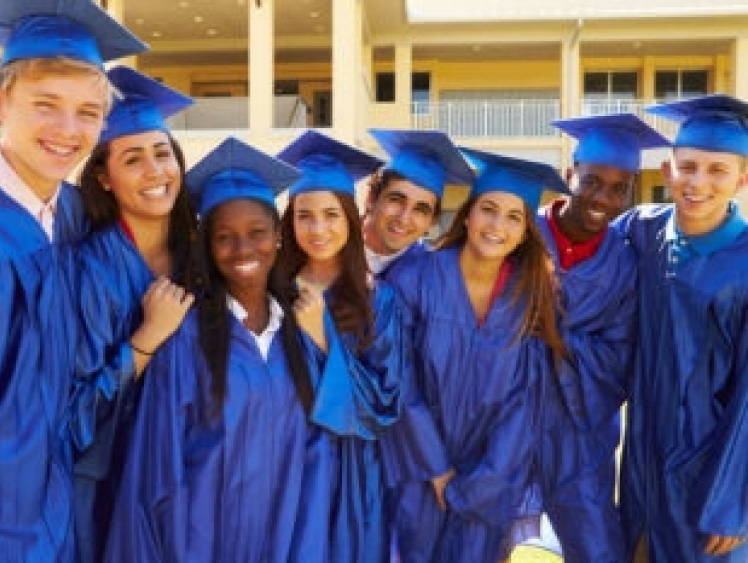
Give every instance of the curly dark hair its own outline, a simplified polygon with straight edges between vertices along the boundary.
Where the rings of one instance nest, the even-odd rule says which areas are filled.
[[[185,287],[188,291],[197,292],[202,280],[199,256],[197,254],[197,218],[185,187],[185,160],[181,148],[175,139],[167,133],[168,139],[180,169],[180,189],[169,217],[169,225],[167,245],[174,266],[173,281]],[[102,186],[99,177],[106,172],[107,162],[110,155],[110,143],[106,142],[96,146],[80,173],[79,184],[84,207],[94,232],[105,229],[115,224],[120,218],[119,207],[113,194]]]

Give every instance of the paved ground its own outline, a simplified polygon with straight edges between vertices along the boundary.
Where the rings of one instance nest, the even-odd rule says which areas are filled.
[[[516,548],[511,557],[511,563],[561,563],[563,560],[558,556],[540,548],[523,546]]]

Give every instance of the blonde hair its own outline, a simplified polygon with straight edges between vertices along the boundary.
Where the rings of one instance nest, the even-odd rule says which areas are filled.
[[[88,76],[97,78],[97,87],[101,87],[105,94],[105,114],[111,108],[113,93],[113,89],[104,71],[95,65],[82,61],[66,57],[55,57],[51,58],[36,58],[16,60],[0,67],[0,91],[7,94],[21,77],[31,80],[39,80],[49,75],[69,77],[74,76]]]

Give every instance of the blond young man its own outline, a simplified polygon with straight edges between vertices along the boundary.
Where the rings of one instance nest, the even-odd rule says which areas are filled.
[[[630,557],[655,563],[748,562],[748,549],[743,541],[748,530],[748,320],[748,229],[731,198],[748,182],[745,161],[748,151],[748,104],[721,94],[651,107],[650,112],[681,122],[670,157],[661,168],[674,205],[640,207],[624,215],[618,223],[638,255],[638,340],[628,406],[627,434],[622,472],[622,516]]]
[[[72,455],[66,427],[71,381],[62,368],[51,368],[45,358],[65,347],[66,327],[54,323],[63,313],[52,306],[51,296],[56,292],[55,253],[46,251],[54,245],[75,242],[86,233],[86,223],[76,189],[63,181],[88,154],[99,137],[110,102],[109,86],[103,71],[103,61],[144,50],[145,46],[89,0],[27,2],[23,0],[5,0],[0,6],[0,24],[10,29],[0,65],[0,262],[0,555],[5,562],[74,561],[72,506]]]

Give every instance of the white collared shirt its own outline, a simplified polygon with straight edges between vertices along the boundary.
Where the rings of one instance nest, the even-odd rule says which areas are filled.
[[[252,330],[247,329],[254,339],[262,356],[264,361],[267,362],[270,347],[273,339],[276,333],[280,328],[283,317],[283,312],[277,301],[271,296],[269,296],[269,317],[268,324],[260,335],[255,334]],[[228,308],[244,327],[244,321],[248,317],[248,313],[240,303],[230,295],[227,295],[227,304]]]
[[[393,262],[408,250],[409,246],[393,254],[388,255],[384,255],[376,253],[365,246],[364,248],[366,260],[370,271],[372,274],[377,275],[383,271]]]
[[[42,201],[34,192],[18,175],[0,152],[0,188],[12,199],[28,212],[41,226],[50,241],[54,239],[54,218],[61,187],[60,183],[51,198],[46,202]]]

